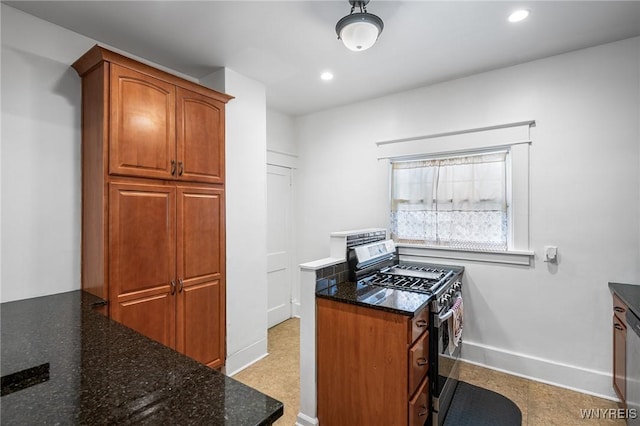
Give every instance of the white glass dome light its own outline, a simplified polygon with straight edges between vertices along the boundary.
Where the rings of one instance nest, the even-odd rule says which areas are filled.
[[[351,13],[339,20],[336,26],[336,32],[339,38],[347,48],[353,51],[363,51],[368,49],[373,46],[377,40],[384,27],[382,20],[377,16],[366,12],[366,5],[370,0],[359,1],[355,0],[348,0],[352,6]],[[358,13],[352,13],[357,6],[362,11]]]

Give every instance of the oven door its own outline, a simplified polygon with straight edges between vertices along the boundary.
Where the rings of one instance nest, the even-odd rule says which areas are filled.
[[[431,357],[432,361],[431,377],[432,383],[432,396],[433,426],[441,426],[451,403],[459,378],[459,361],[461,353],[461,340],[457,346],[453,344],[450,334],[452,329],[453,316],[449,306],[438,313],[434,313],[432,318],[433,330],[432,336],[437,337],[437,342],[432,347]],[[452,299],[455,300],[457,296],[462,296],[459,294]]]

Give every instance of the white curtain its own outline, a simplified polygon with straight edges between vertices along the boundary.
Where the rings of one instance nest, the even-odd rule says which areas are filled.
[[[507,222],[506,164],[507,152],[497,152],[431,160],[392,162],[391,234],[396,241],[457,248],[481,250],[502,251],[507,250]]]

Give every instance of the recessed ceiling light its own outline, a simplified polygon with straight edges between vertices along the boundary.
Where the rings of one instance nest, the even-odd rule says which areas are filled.
[[[323,72],[320,76],[321,79],[325,81],[329,81],[333,79],[334,77],[333,73],[326,71],[327,72]]]
[[[517,10],[512,13],[508,18],[509,22],[517,22],[521,21],[525,19],[529,16],[530,12],[529,11],[525,9],[520,9],[522,10]]]

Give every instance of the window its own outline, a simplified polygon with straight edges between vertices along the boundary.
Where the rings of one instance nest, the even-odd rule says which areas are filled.
[[[503,149],[491,152],[459,154],[454,156],[407,161],[392,160],[391,185],[391,235],[396,242],[424,244],[428,246],[485,251],[506,251],[510,240],[509,229],[509,150]]]
[[[426,259],[468,260],[521,265],[530,265],[535,253],[530,249],[529,220],[530,190],[529,186],[530,152],[535,121],[529,120],[469,128],[376,142],[378,159],[389,161],[391,213],[390,231],[397,243],[400,256],[406,260],[422,261]],[[470,176],[505,176],[504,186],[496,180],[490,185],[481,184],[484,192],[472,191],[476,184],[457,182],[460,170],[466,161],[469,165],[463,167],[475,171]],[[494,154],[504,156],[504,162],[484,161]],[[465,187],[470,196],[463,195],[457,191],[459,187]],[[498,188],[504,188],[504,200],[498,197]],[[484,217],[485,221],[470,221],[468,217]],[[481,234],[492,237],[481,239],[473,236]],[[468,224],[472,229],[466,229],[462,224]],[[478,171],[486,167],[484,175]]]

